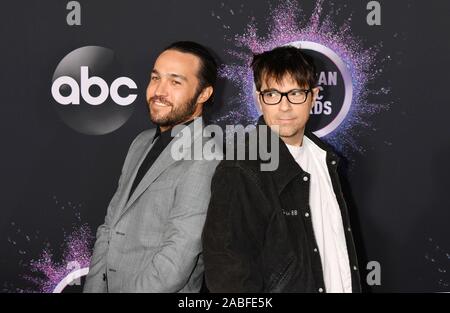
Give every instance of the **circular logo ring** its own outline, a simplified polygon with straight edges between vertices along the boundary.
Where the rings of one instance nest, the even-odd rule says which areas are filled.
[[[312,50],[323,54],[329,58],[337,67],[341,73],[344,81],[345,93],[343,103],[341,109],[337,115],[329,124],[322,128],[314,132],[315,136],[322,137],[332,132],[343,122],[349,111],[351,106],[352,101],[353,87],[352,78],[350,73],[346,65],[338,55],[334,51],[327,47],[323,45],[314,42],[308,41],[297,41],[286,44],[295,47],[308,50]]]

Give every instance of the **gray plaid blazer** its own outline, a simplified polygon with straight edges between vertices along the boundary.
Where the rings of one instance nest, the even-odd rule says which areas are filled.
[[[203,268],[201,237],[210,196],[210,182],[219,160],[179,160],[179,156],[174,158],[173,150],[184,156],[192,155],[193,150],[202,146],[203,120],[198,118],[184,129],[182,133],[178,132],[179,138],[174,138],[153,164],[128,200],[128,195],[138,170],[146,155],[151,148],[156,129],[146,130],[139,134],[131,144],[123,166],[117,189],[108,207],[104,224],[98,227],[94,250],[84,288],[84,292],[198,292],[202,286]],[[184,150],[179,148],[182,137]],[[192,136],[184,136],[188,130]]]

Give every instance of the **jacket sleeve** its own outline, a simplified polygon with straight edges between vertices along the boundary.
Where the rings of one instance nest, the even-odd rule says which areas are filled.
[[[129,154],[138,139],[146,131],[144,131],[133,140],[128,151],[119,180],[117,189],[108,206],[106,216],[103,224],[98,227],[96,234],[96,240],[91,258],[88,275],[87,275],[83,289],[83,292],[88,293],[100,293],[107,292],[107,284],[105,279],[106,275],[106,255],[109,243],[108,244],[111,221],[117,209],[120,198],[121,191],[123,183],[124,171],[127,167]]]
[[[265,198],[260,189],[248,173],[244,173],[242,169],[235,167],[218,168],[213,178],[211,188],[211,196],[203,236],[203,246],[205,266],[205,278],[207,287],[210,292],[230,293],[251,292],[264,292],[264,286],[262,256],[266,223],[259,209],[261,205],[265,205]]]
[[[211,178],[217,165],[217,161],[196,161],[194,165],[179,179],[175,192],[174,204],[170,211],[168,220],[159,250],[153,257],[148,260],[146,266],[139,272],[128,276],[122,288],[122,292],[149,292],[170,293],[180,291],[186,284],[196,265],[201,254],[201,236],[209,200]]]

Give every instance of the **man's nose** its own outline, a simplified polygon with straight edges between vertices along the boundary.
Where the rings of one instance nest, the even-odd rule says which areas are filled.
[[[158,96],[167,96],[167,84],[164,80],[160,80],[157,84],[155,90],[155,95]]]
[[[285,112],[285,111],[289,111],[291,109],[291,105],[288,100],[287,97],[288,96],[283,96],[279,104],[279,110]]]

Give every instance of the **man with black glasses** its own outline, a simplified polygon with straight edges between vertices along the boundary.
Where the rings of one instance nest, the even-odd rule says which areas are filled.
[[[255,56],[252,64],[259,108],[263,114],[258,121],[258,125],[268,125],[270,133],[279,136],[278,145],[269,148],[278,150],[279,161],[276,170],[262,171],[260,165],[263,160],[224,160],[219,164],[212,179],[211,196],[203,236],[206,285],[211,292],[359,292],[361,288],[357,260],[347,208],[337,174],[338,156],[325,144],[305,128],[318,93],[316,69],[311,59],[296,47],[280,47]],[[256,128],[258,145],[270,144]]]

